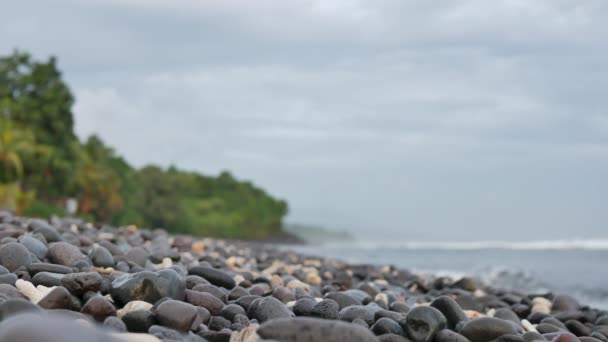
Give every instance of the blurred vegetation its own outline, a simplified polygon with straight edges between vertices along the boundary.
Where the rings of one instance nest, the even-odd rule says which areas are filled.
[[[136,170],[96,135],[80,142],[74,131],[74,120],[71,110],[74,100],[72,93],[63,81],[54,56],[46,61],[34,61],[29,54],[17,51],[11,55],[0,57],[0,207],[25,215],[46,217],[56,214],[63,214],[66,198],[76,198],[78,203],[78,216],[117,225],[135,224],[148,227],[162,227],[175,232],[233,238],[264,238],[280,232],[282,220],[288,210],[286,202],[274,198],[251,183],[237,180],[227,171],[215,177],[179,170],[175,167],[163,168],[151,165]]]

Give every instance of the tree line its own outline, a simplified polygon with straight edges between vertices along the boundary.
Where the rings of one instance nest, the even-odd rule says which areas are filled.
[[[214,176],[180,170],[175,167],[163,168],[152,165],[137,169],[133,167],[112,148],[108,146],[95,134],[81,142],[75,133],[72,109],[74,97],[57,66],[57,58],[51,57],[45,61],[34,60],[29,53],[15,51],[10,55],[0,57],[0,207],[12,210],[22,215],[47,217],[56,214],[63,215],[66,198],[77,199],[77,216],[95,221],[119,225],[134,224],[147,227],[162,227],[174,232],[232,238],[263,238],[280,232],[282,221],[288,210],[287,203],[270,195],[250,182],[238,180],[226,171]]]

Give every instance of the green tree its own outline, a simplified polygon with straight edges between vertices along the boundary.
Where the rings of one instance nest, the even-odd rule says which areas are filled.
[[[73,146],[77,139],[73,129],[73,116],[71,110],[74,100],[68,86],[63,82],[61,72],[58,70],[55,57],[51,57],[45,62],[33,61],[30,55],[16,50],[12,55],[0,58],[0,113],[11,119],[16,125],[29,128],[35,136],[38,143],[53,147],[51,156],[45,160],[35,159],[29,159],[24,162],[24,175],[23,182],[26,187],[39,189],[41,194],[49,199],[65,197],[69,191],[66,187],[73,175],[73,166],[76,156]]]

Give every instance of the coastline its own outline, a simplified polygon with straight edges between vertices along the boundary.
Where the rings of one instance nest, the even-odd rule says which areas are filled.
[[[569,294],[531,293],[482,284],[470,277],[455,279],[435,274],[417,274],[390,265],[354,264],[320,256],[309,256],[266,241],[230,241],[169,234],[161,229],[149,230],[131,226],[115,228],[105,225],[98,227],[78,220],[68,219],[41,220],[16,217],[2,213],[0,262],[3,266],[0,289],[0,341],[18,335],[22,341],[48,327],[50,322],[67,327],[46,341],[66,341],[96,338],[120,341],[256,341],[264,339],[282,341],[480,341],[608,341],[608,312],[581,304]],[[22,323],[25,319],[33,323],[25,331]]]

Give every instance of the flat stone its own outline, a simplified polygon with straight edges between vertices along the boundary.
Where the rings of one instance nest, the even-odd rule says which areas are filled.
[[[291,319],[280,318],[271,320],[261,325],[257,330],[257,334],[264,339],[275,340],[285,342],[331,341],[370,342],[377,342],[376,337],[367,329],[357,325],[335,320],[327,320],[304,317],[299,317]]]

